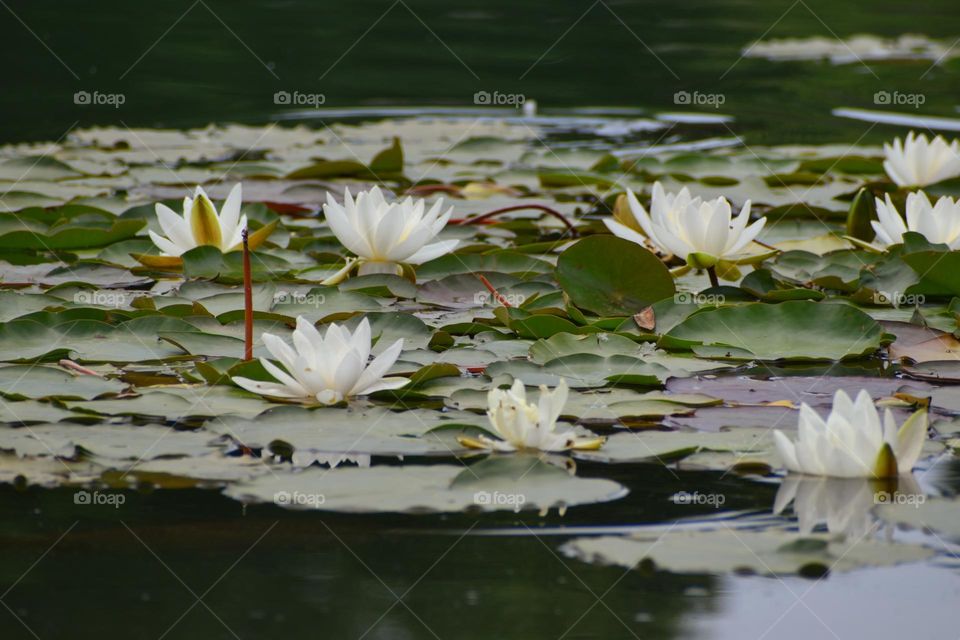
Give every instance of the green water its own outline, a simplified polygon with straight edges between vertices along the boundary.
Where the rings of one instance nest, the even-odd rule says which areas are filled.
[[[956,115],[958,58],[932,69],[929,61],[836,65],[814,62],[776,62],[740,56],[743,49],[757,39],[868,33],[890,37],[917,32],[950,44],[960,35],[960,10],[954,0],[929,0],[907,4],[893,0],[736,1],[691,0],[680,2],[622,0],[605,3],[497,0],[459,2],[363,0],[348,3],[250,0],[169,1],[132,4],[118,1],[64,2],[9,0],[1,8],[0,49],[7,64],[0,103],[0,140],[57,139],[73,127],[96,124],[173,127],[201,126],[213,121],[267,122],[292,110],[273,103],[275,91],[324,94],[324,109],[412,106],[474,107],[473,94],[481,90],[534,97],[546,111],[590,106],[638,107],[652,111],[677,110],[673,97],[677,91],[723,94],[722,110],[737,117],[732,127],[751,143],[879,141],[890,135],[890,128],[830,116],[834,107],[878,108],[873,101],[876,91],[924,94],[923,114]],[[73,104],[75,91],[124,94],[121,107]]]

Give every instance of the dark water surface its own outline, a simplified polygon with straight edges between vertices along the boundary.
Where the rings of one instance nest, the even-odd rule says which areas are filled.
[[[776,62],[740,56],[753,41],[788,37],[921,34],[951,44],[960,36],[960,8],[954,0],[870,0],[738,0],[629,0],[558,2],[551,0],[469,0],[453,3],[430,0],[356,0],[349,2],[293,0],[168,0],[151,2],[6,0],[0,8],[0,50],[6,65],[0,98],[0,140],[56,139],[73,127],[101,124],[184,128],[226,121],[267,122],[295,108],[275,105],[274,93],[324,94],[324,109],[340,110],[358,107],[443,106],[459,109],[474,108],[474,93],[483,91],[534,97],[546,111],[590,106],[639,107],[653,111],[690,110],[674,101],[676,91],[724,96],[720,110],[736,116],[735,130],[754,144],[781,142],[875,142],[888,136],[891,128],[831,116],[833,107],[879,108],[873,100],[877,91],[924,95],[920,114],[957,116],[958,58],[933,67],[930,61],[831,64],[823,62]],[[76,105],[76,91],[124,94],[123,105]],[[908,105],[899,111],[918,112]]]
[[[726,516],[731,526],[746,519],[766,519],[777,487],[713,473],[681,473],[678,479],[658,465],[627,465],[608,468],[581,466],[579,474],[611,477],[629,487],[631,495],[615,503],[571,509],[565,517],[503,514],[482,516],[357,516],[288,512],[272,506],[244,507],[209,490],[129,492],[122,507],[75,505],[73,490],[0,489],[0,579],[8,612],[0,612],[5,638],[198,638],[274,639],[282,637],[395,638],[830,638],[953,638],[955,605],[960,594],[960,575],[948,554],[927,563],[833,575],[820,579],[665,574],[651,569],[596,566],[565,557],[559,549],[571,536],[619,528]],[[721,514],[708,507],[673,505],[668,497],[677,490],[721,492],[727,499]],[[940,490],[958,490],[960,466],[946,462],[937,474]]]

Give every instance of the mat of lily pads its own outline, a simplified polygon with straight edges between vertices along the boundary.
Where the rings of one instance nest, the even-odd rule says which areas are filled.
[[[563,551],[583,561],[679,572],[738,571],[811,574],[922,560],[944,548],[889,534],[910,528],[956,539],[960,502],[929,487],[785,482],[771,430],[795,434],[800,403],[828,412],[835,390],[866,391],[901,421],[916,408],[928,408],[934,426],[915,473],[922,476],[956,454],[960,410],[960,251],[912,232],[888,251],[873,240],[879,197],[904,207],[908,192],[886,176],[880,147],[737,147],[650,153],[600,145],[547,147],[551,132],[529,123],[420,117],[323,128],[215,126],[189,131],[100,128],[73,131],[65,140],[0,147],[0,482],[25,485],[130,488],[145,483],[166,491],[199,486],[245,503],[272,503],[281,508],[355,513],[567,510],[622,500],[629,490],[613,478],[632,465],[652,465],[781,486],[774,517],[743,523],[570,539]],[[326,406],[261,395],[239,387],[234,378],[271,380],[259,361],[244,362],[243,252],[229,250],[235,238],[188,249],[175,259],[161,255],[150,234],[167,234],[154,211],[159,202],[177,212],[197,184],[219,205],[242,182],[242,214],[256,240],[251,259],[254,357],[273,357],[259,337],[266,332],[290,341],[297,317],[319,326],[370,327],[375,357],[402,339],[402,350],[384,375],[410,382]],[[454,209],[437,239],[457,248],[406,270],[337,277],[351,253],[335,236],[322,206],[378,185],[387,198],[416,197]],[[627,188],[647,204],[656,181],[667,192],[730,200],[735,214],[750,199],[748,217],[767,221],[740,265],[694,256],[661,256],[623,237],[644,232],[624,214]],[[493,455],[464,446],[464,439],[488,437],[487,393],[515,382],[571,388],[559,421],[574,433],[605,436],[601,449],[568,453]],[[960,195],[960,181],[951,178],[925,187],[930,198]],[[711,135],[692,121],[681,125],[691,137]],[[852,539],[885,528],[888,536]],[[613,236],[612,221],[628,229]],[[770,57],[787,55],[771,44]]]

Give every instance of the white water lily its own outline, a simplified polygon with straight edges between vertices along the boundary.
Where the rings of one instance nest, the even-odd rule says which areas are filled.
[[[158,221],[166,237],[149,230],[149,236],[164,256],[177,257],[194,248],[204,245],[216,246],[224,253],[242,248],[242,234],[247,225],[246,215],[240,215],[242,199],[241,183],[237,183],[230,191],[219,212],[201,187],[197,186],[193,198],[185,197],[183,203],[183,216],[178,214],[162,203],[156,203],[155,210]]]
[[[916,412],[898,429],[891,411],[887,409],[882,423],[878,412],[868,392],[862,389],[854,401],[842,390],[838,390],[834,397],[832,410],[826,422],[805,403],[800,407],[798,441],[794,443],[778,430],[774,432],[776,447],[787,469],[793,472],[816,476],[889,478],[910,472],[919,457],[927,435],[927,418],[925,410]]]
[[[901,243],[903,234],[909,231],[920,233],[930,242],[947,244],[951,249],[960,249],[960,202],[946,196],[940,197],[934,206],[925,194],[922,191],[908,194],[906,200],[906,223],[887,193],[885,200],[876,199],[876,208],[878,220],[870,222],[876,234],[876,241],[883,246],[888,246]]]
[[[347,188],[343,205],[337,203],[329,192],[324,209],[327,221],[332,231],[344,246],[359,257],[361,275],[373,273],[400,273],[403,264],[420,264],[449,253],[457,246],[459,240],[448,240],[430,243],[445,226],[451,215],[453,206],[441,213],[442,198],[425,212],[425,200],[408,197],[402,201],[388,202],[378,187],[373,187],[370,191],[358,193],[355,200]]]
[[[482,435],[475,439],[463,437],[459,440],[466,446],[505,452],[520,450],[536,450],[554,452],[569,450],[591,450],[600,448],[605,438],[585,436],[569,431],[557,431],[557,420],[561,414],[568,396],[568,385],[563,379],[552,392],[544,385],[540,385],[539,403],[527,402],[525,384],[517,378],[509,390],[493,389],[488,393],[488,416],[491,426],[503,440],[495,440]]]
[[[692,266],[711,267],[721,260],[736,261],[764,227],[766,219],[761,218],[748,226],[751,204],[749,199],[734,219],[730,203],[723,197],[705,201],[699,197],[692,197],[686,186],[677,194],[667,193],[658,181],[653,185],[650,214],[631,191],[627,189],[626,196],[630,211],[643,234],[616,220],[603,220],[609,230],[619,237],[645,246],[648,240],[663,253],[672,254],[685,260]]]
[[[323,404],[333,404],[352,396],[365,395],[382,390],[396,389],[408,383],[409,379],[401,377],[383,377],[399,356],[403,346],[403,339],[399,339],[371,361],[371,330],[368,320],[364,318],[352,334],[346,327],[331,323],[323,336],[310,321],[301,316],[297,318],[292,347],[279,337],[268,333],[261,335],[264,345],[286,370],[280,368],[265,358],[260,359],[263,367],[280,382],[265,382],[236,376],[232,380],[244,389],[269,397],[296,399],[315,399]]]
[[[889,177],[900,187],[923,186],[936,183],[960,175],[960,141],[955,139],[949,143],[939,135],[930,140],[924,134],[916,135],[912,130],[902,143],[899,137],[895,138],[892,144],[886,143],[883,148],[885,155],[884,168]]]

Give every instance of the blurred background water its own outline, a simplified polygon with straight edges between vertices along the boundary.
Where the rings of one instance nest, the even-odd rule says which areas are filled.
[[[837,65],[824,61],[774,61],[741,55],[754,41],[798,37],[842,37],[865,33],[891,38],[907,33],[923,34],[950,47],[960,36],[960,8],[954,0],[905,3],[898,0],[682,0],[612,0],[608,1],[502,0],[357,0],[346,2],[295,0],[169,0],[135,3],[112,0],[6,0],[0,8],[0,49],[7,64],[0,101],[0,141],[58,138],[72,127],[96,124],[184,128],[226,121],[261,123],[311,109],[275,104],[275,92],[324,95],[324,103],[314,119],[339,118],[357,108],[442,106],[455,110],[475,109],[474,93],[520,94],[536,100],[545,112],[602,106],[661,112],[693,109],[675,102],[676,92],[723,95],[723,105],[701,105],[700,111],[735,115],[735,130],[752,144],[837,142],[876,141],[889,137],[890,128],[831,116],[833,107],[881,108],[932,115],[957,116],[960,59],[860,62]],[[123,105],[74,104],[77,91],[124,94]],[[875,104],[876,92],[924,95],[922,107]]]

